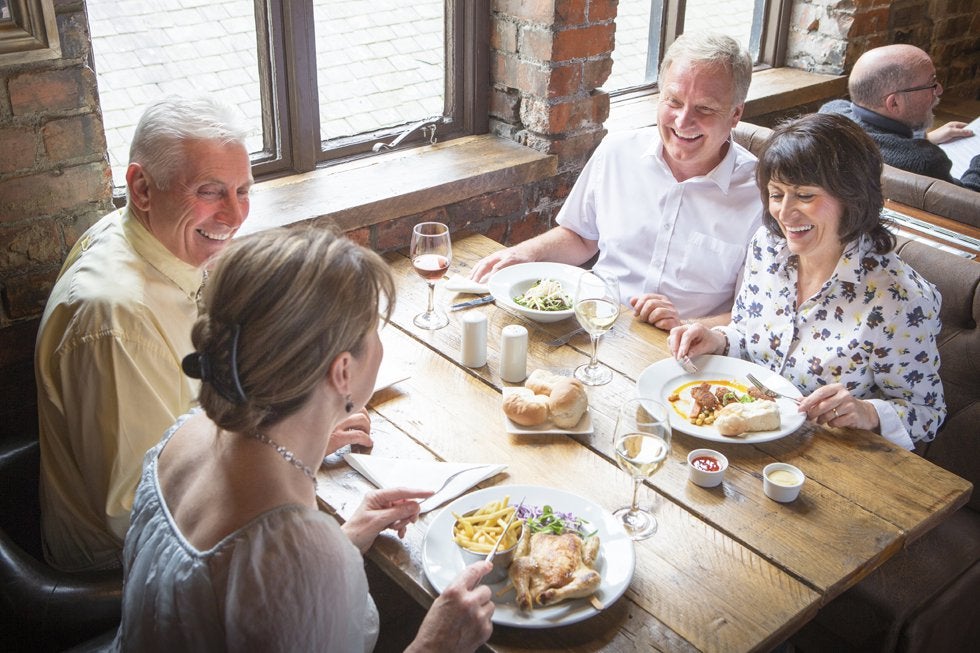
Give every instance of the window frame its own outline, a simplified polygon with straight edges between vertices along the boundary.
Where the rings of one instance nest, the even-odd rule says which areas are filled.
[[[755,0],[749,51],[759,50],[754,62],[755,70],[784,66],[793,0]],[[651,0],[650,22],[647,42],[648,52],[645,75],[648,80],[658,78],[659,66],[667,49],[683,32],[687,0]],[[611,91],[613,97],[627,96],[631,98],[659,92],[657,80]]]
[[[313,0],[255,0],[256,29],[262,104],[263,150],[252,155],[254,174],[258,179],[309,171],[343,161],[373,155],[374,144],[390,141],[415,121],[368,133],[321,142],[320,133]],[[446,25],[444,118],[437,123],[436,138],[446,140],[465,135],[486,133],[489,128],[489,56],[490,0],[444,0]],[[423,134],[417,130],[402,141],[402,146],[423,143]]]
[[[53,0],[9,0],[7,4],[11,14],[9,18],[0,21],[0,65],[12,65],[61,58],[61,47]]]

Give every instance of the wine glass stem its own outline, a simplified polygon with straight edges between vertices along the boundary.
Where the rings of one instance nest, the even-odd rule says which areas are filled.
[[[643,479],[635,478],[633,480],[633,492],[630,513],[635,513],[639,510],[638,503],[638,491]]]
[[[600,336],[598,335],[591,335],[592,350],[591,359],[589,365],[590,368],[594,368],[598,365],[597,356],[597,349]]]
[[[434,311],[434,283],[428,281],[428,301],[426,314],[432,314]]]

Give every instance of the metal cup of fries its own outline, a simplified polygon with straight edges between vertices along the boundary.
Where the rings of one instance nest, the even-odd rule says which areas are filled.
[[[513,559],[515,550],[523,531],[523,521],[515,518],[508,528],[507,524],[515,510],[515,506],[508,505],[509,496],[501,500],[491,502],[481,508],[469,511],[461,515],[453,514],[456,518],[451,534],[459,550],[465,566],[486,559],[499,538],[501,541],[492,563],[494,568],[484,577],[483,582],[489,584],[503,581],[507,576],[507,570]]]

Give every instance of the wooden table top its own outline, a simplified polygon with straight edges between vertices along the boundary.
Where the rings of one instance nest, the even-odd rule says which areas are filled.
[[[641,489],[641,504],[652,507],[661,525],[654,537],[635,543],[636,571],[626,595],[598,615],[579,624],[540,630],[496,626],[488,647],[496,651],[553,650],[597,651],[601,650],[746,651],[771,649],[807,622],[818,609],[966,503],[972,484],[872,433],[858,430],[826,429],[806,422],[795,434],[763,444],[708,443],[675,430],[669,462]],[[488,317],[488,364],[475,370],[458,365],[461,312],[451,313],[448,327],[428,333],[413,326],[412,317],[425,307],[427,288],[403,253],[387,256],[397,279],[399,296],[393,321],[381,331],[386,354],[383,367],[411,374],[410,378],[375,394],[371,404],[376,456],[508,464],[505,472],[482,483],[480,487],[521,484],[554,487],[586,497],[610,511],[629,503],[631,480],[612,458],[612,433],[618,405],[635,394],[636,379],[647,366],[669,355],[665,333],[624,313],[599,345],[599,359],[615,371],[611,383],[588,389],[594,425],[593,435],[513,436],[505,432],[500,405],[503,382],[498,377],[500,329],[509,324],[524,324],[530,333],[528,371],[541,368],[566,375],[588,359],[589,336],[577,335],[568,345],[552,348],[545,342],[577,326],[574,319],[540,325],[492,304],[480,308]],[[426,606],[434,595],[421,566],[421,545],[436,511],[425,514],[403,540],[383,533],[368,555],[412,596]],[[319,497],[323,508],[346,519],[371,485],[336,456],[321,468]],[[808,479],[798,500],[789,504],[774,503],[762,493],[761,468],[776,460],[802,468]],[[723,484],[710,490],[687,481],[686,458],[690,450],[704,446],[720,450],[731,462]],[[479,234],[454,241],[451,272],[467,276],[475,261],[501,246]],[[449,293],[437,286],[436,301],[441,306],[473,297]]]

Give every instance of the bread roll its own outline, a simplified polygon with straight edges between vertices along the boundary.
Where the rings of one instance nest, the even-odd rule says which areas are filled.
[[[714,425],[723,436],[737,436],[747,432],[777,430],[780,426],[780,415],[778,407],[774,401],[764,400],[758,400],[748,403],[730,403],[715,414]]]
[[[555,384],[567,378],[559,375],[554,374],[544,369],[535,369],[528,377],[525,382],[525,386],[530,389],[536,394],[545,395],[550,395]]]
[[[527,388],[516,388],[503,399],[503,411],[508,418],[515,423],[522,426],[534,426],[545,422],[549,416],[549,398],[544,395],[539,395]]]
[[[588,407],[588,396],[582,383],[577,379],[565,377],[560,377],[559,381],[553,385],[548,401],[551,419],[555,426],[559,428],[572,428],[578,423]]]

